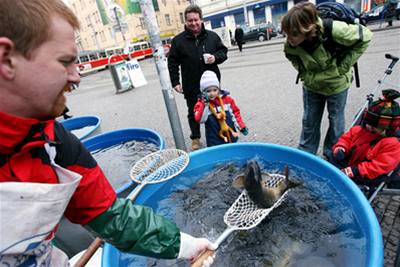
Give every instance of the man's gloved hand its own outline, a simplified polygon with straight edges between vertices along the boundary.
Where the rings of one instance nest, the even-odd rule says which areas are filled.
[[[248,128],[246,127],[243,128],[239,131],[245,136],[249,135],[248,134]]]
[[[334,159],[338,162],[342,162],[346,157],[345,149],[342,147],[336,147],[333,152]]]
[[[207,249],[210,250],[216,250],[217,246],[209,241],[208,239],[204,238],[196,238],[188,234],[181,232],[181,240],[180,249],[179,253],[178,258],[188,259],[193,263],[198,256],[204,251]],[[214,260],[214,256],[209,256],[203,263],[203,267],[208,267],[212,264]]]
[[[359,171],[357,167],[347,167],[340,170],[345,173],[349,178],[353,178],[359,175]]]

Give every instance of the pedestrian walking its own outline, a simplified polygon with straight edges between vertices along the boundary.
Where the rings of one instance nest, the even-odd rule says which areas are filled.
[[[300,2],[293,7],[282,17],[282,29],[287,35],[287,40],[284,46],[284,53],[297,71],[303,84],[303,104],[304,108],[300,141],[298,148],[313,154],[317,153],[320,140],[320,127],[325,105],[327,105],[329,124],[329,128],[323,144],[323,155],[330,159],[332,155],[332,147],[345,130],[345,119],[344,114],[348,90],[351,84],[352,78],[351,68],[367,48],[372,37],[371,31],[362,25],[356,24],[350,24],[340,21],[332,21],[332,38],[335,43],[340,44],[344,47],[344,54],[336,55],[325,48],[324,30],[323,21],[319,18],[315,5],[309,2]]]
[[[73,12],[60,0],[2,0],[0,11],[0,193],[0,266],[69,266],[67,255],[51,244],[60,220],[64,214],[73,223],[80,224],[124,252],[159,258],[181,258],[192,259],[198,256],[205,248],[216,249],[207,239],[193,237],[180,231],[174,223],[154,213],[151,209],[134,204],[128,199],[117,198],[115,192],[92,156],[78,139],[55,120],[66,108],[65,92],[70,90],[71,86],[80,82],[80,77],[75,66],[76,59],[78,54],[74,34],[79,28],[79,23]],[[208,258],[206,264],[212,263],[212,258]]]
[[[242,52],[243,38],[244,34],[243,30],[240,25],[237,25],[235,31],[235,40],[238,46],[240,52]]]
[[[388,24],[387,27],[391,27],[393,22],[393,20],[396,16],[397,0],[387,0],[389,1],[385,4],[384,11],[385,19]]]
[[[215,32],[205,29],[202,16],[202,10],[196,5],[189,5],[184,12],[185,20],[185,27],[184,31],[177,35],[172,41],[170,52],[168,59],[168,65],[172,86],[179,93],[183,93],[185,98],[188,110],[188,120],[191,132],[190,137],[192,141],[191,147],[193,151],[201,148],[200,137],[200,126],[194,117],[194,107],[200,94],[200,77],[204,71],[209,70],[215,72],[219,81],[221,77],[218,65],[224,62],[227,58],[227,49],[223,44],[221,39]],[[182,82],[180,80],[180,76],[179,67],[180,67]]]
[[[229,94],[229,92],[221,89],[220,84],[215,73],[211,71],[207,71],[203,73],[200,82],[200,88],[202,92],[202,97],[199,99],[194,108],[195,120],[201,123],[205,123],[205,130],[207,145],[207,147],[223,144],[238,142],[239,132],[240,132],[244,135],[248,135],[248,129],[243,121],[240,110],[235,101]]]

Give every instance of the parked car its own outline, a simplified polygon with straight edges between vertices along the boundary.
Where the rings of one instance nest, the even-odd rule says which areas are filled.
[[[265,24],[260,24],[258,25],[242,29],[244,30],[243,42],[249,41],[253,41],[256,40],[260,41],[269,40],[273,37],[275,37],[278,35],[275,27],[271,25]]]
[[[365,24],[366,24],[382,20],[385,20],[385,13],[384,15],[385,9],[384,11],[385,6],[384,5],[380,5],[373,8],[369,11],[361,14],[361,18]],[[397,3],[396,12],[396,19],[399,20],[400,20],[400,2]]]

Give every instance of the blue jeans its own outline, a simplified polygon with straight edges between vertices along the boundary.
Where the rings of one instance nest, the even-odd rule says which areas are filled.
[[[340,136],[344,133],[345,127],[345,118],[344,114],[347,97],[348,89],[334,95],[327,96],[310,91],[303,87],[303,99],[304,111],[302,123],[302,131],[298,148],[309,153],[316,154],[317,152],[320,140],[320,129],[322,116],[324,112],[325,103],[327,103],[328,116],[329,120],[329,128],[324,141],[323,151],[323,155],[327,157],[328,159],[332,157],[332,147],[338,140]]]

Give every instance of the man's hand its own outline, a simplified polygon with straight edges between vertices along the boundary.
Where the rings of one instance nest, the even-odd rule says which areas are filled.
[[[175,91],[182,94],[183,93],[183,89],[181,85],[182,84],[179,84],[175,86],[174,89]]]
[[[208,250],[216,250],[217,246],[209,241],[208,239],[204,238],[196,238],[192,236],[185,233],[181,232],[181,240],[180,249],[179,253],[178,258],[188,259],[193,263],[198,256],[204,251],[207,249]],[[214,258],[215,257],[211,256],[209,257],[203,261],[203,267],[209,267],[213,262]]]
[[[215,56],[214,55],[210,55],[205,63],[208,64],[213,64],[215,61]]]

